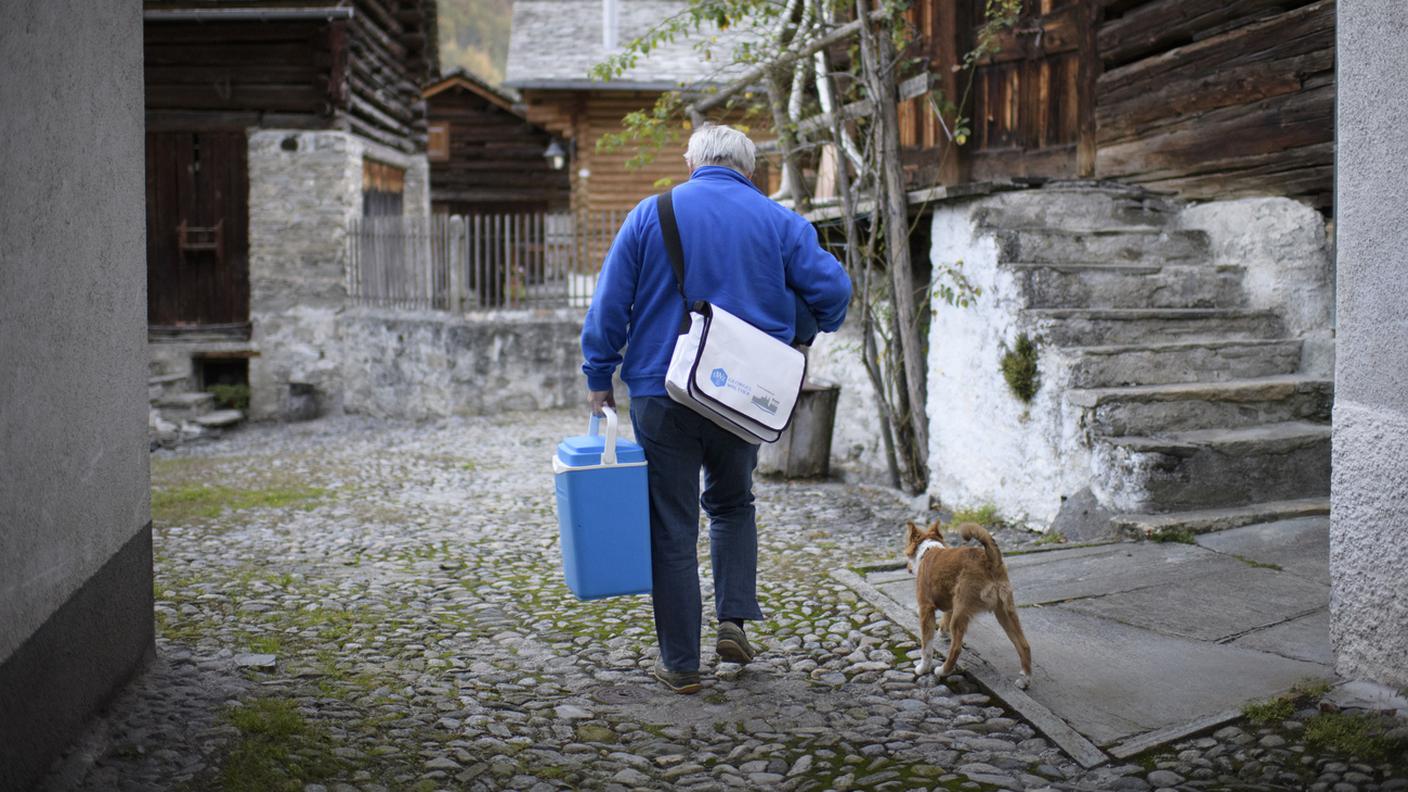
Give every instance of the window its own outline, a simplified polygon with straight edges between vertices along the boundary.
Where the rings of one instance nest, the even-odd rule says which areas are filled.
[[[428,125],[428,136],[427,155],[429,160],[433,162],[441,162],[448,161],[450,157],[449,144],[449,125],[445,122],[435,122]]]
[[[369,159],[364,159],[363,180],[363,215],[368,217],[377,216],[400,216],[403,212],[403,200],[405,173],[404,169]]]

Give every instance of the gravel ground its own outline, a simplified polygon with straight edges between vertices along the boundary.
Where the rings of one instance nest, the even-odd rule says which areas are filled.
[[[553,412],[411,424],[338,418],[291,426],[257,425],[205,444],[158,452],[153,457],[158,657],[57,764],[43,788],[92,790],[205,789],[377,790],[500,789],[1102,789],[1204,788],[1364,790],[1408,788],[1401,765],[1308,748],[1304,728],[1318,712],[1304,708],[1267,727],[1231,727],[1131,763],[1086,772],[964,677],[914,679],[914,639],[827,575],[834,568],[895,560],[911,502],[888,490],[835,483],[759,482],[760,595],[768,620],[749,626],[761,656],[745,669],[715,662],[709,614],[704,639],[705,691],[691,698],[673,695],[647,677],[655,656],[647,597],[578,603],[562,583],[549,461],[557,440],[584,428],[576,412]],[[1015,549],[1034,537],[1002,530],[998,542]],[[701,544],[701,567],[708,587],[707,544]]]

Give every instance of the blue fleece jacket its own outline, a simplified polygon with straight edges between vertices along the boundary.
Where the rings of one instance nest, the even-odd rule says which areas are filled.
[[[672,198],[685,258],[685,294],[691,302],[703,299],[732,313],[787,344],[794,339],[798,299],[807,306],[822,331],[835,331],[844,320],[851,293],[851,281],[835,258],[820,247],[816,231],[804,218],[767,198],[748,180],[728,167],[708,166],[697,169],[689,181],[675,188]],[[621,349],[626,348],[621,375],[632,397],[666,395],[664,379],[685,310],[663,240],[654,196],[638,204],[627,216],[608,253],[582,330],[583,367],[590,391],[610,390],[613,371],[623,361]]]

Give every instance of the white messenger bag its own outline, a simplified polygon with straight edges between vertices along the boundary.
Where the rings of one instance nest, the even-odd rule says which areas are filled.
[[[723,309],[700,300],[690,305],[686,297],[688,328],[681,328],[666,376],[666,387],[669,397],[751,444],[776,442],[791,421],[805,377],[807,360],[803,353]],[[667,248],[682,297],[684,293],[683,251],[669,192],[657,197],[657,208]]]

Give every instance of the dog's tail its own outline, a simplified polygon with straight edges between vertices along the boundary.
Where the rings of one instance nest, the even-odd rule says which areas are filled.
[[[960,535],[964,541],[976,540],[982,543],[989,566],[995,570],[1002,568],[1003,562],[1002,555],[997,545],[987,530],[976,523],[969,522],[959,526]]]

